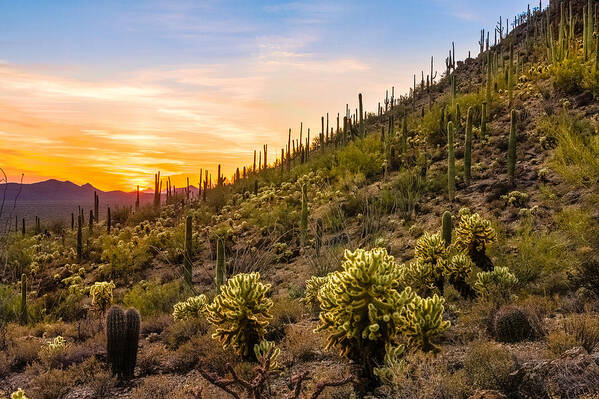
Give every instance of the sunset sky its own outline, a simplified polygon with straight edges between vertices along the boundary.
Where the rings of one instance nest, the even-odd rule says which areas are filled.
[[[373,111],[387,89],[393,85],[404,93],[411,84],[414,74],[427,69],[431,54],[435,56],[437,70],[442,74],[446,54],[454,39],[459,60],[465,58],[469,49],[476,55],[481,28],[492,28],[500,14],[510,18],[527,7],[527,1],[434,0],[380,1],[308,1],[304,2],[258,1],[16,1],[0,0],[0,165],[14,182],[24,173],[27,183],[53,178],[82,184],[88,182],[104,190],[149,187],[157,170],[164,176],[179,176],[178,185],[189,175],[195,183],[200,167],[216,173],[217,164],[221,163],[229,176],[237,166],[250,165],[254,150],[268,142],[271,161],[285,144],[289,127],[297,134],[300,122],[318,132],[321,114],[343,112],[346,103],[355,108],[358,92],[363,92],[366,111]]]

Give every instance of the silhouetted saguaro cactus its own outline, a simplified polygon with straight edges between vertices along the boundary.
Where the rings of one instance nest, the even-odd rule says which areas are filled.
[[[452,237],[452,216],[451,212],[447,211],[445,211],[442,217],[442,237],[444,241],[446,246],[447,246],[451,245]]]
[[[94,221],[94,217],[93,212],[94,211],[90,210],[89,221],[89,235],[91,236],[93,233]]]
[[[185,233],[184,256],[184,281],[188,286],[192,286],[192,216],[187,216],[185,226]]]
[[[98,221],[99,223],[99,198],[96,192],[94,192],[94,214],[96,224]]]
[[[217,240],[217,254],[215,275],[216,285],[218,291],[220,291],[220,287],[224,284],[225,274],[225,251],[223,239],[219,238]]]
[[[362,93],[360,93],[358,97],[359,97],[359,115],[360,133],[361,137],[365,137],[364,115],[363,108]]]
[[[106,222],[107,234],[110,234],[111,230],[111,211],[110,207],[107,207],[107,215]]]
[[[464,177],[466,185],[470,184],[471,176],[471,166],[472,144],[472,114],[473,112],[472,107],[469,107],[467,113],[467,121],[465,139],[464,164]]]
[[[455,193],[455,164],[454,141],[454,131],[453,122],[448,122],[447,130],[448,152],[448,193],[450,201],[453,201]]]
[[[517,111],[512,109],[511,114],[511,126],[508,147],[508,160],[507,171],[510,184],[514,185],[515,179],[516,150],[516,133]]]
[[[140,206],[140,196],[139,185],[137,185],[136,195],[135,210],[138,211]],[[200,176],[201,178],[201,175]]]
[[[77,235],[76,242],[76,248],[77,258],[78,262],[81,262],[83,255],[82,233],[82,218],[80,214],[78,217]]]
[[[21,277],[21,293],[20,316],[20,321],[22,325],[26,324],[28,320],[27,299],[27,278],[26,274],[23,273]]]

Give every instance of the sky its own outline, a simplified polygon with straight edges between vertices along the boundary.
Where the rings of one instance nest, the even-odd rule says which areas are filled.
[[[144,188],[152,186],[154,173],[160,170],[162,176],[171,176],[178,186],[188,176],[197,183],[200,167],[216,175],[217,164],[222,164],[224,173],[230,176],[236,168],[253,163],[253,151],[269,145],[269,162],[285,146],[289,127],[297,136],[301,122],[314,133],[320,131],[320,117],[329,111],[332,120],[348,104],[355,109],[359,92],[363,93],[365,110],[373,112],[391,85],[403,94],[412,85],[413,75],[430,69],[430,57],[435,56],[435,68],[441,75],[451,42],[455,41],[458,60],[477,53],[481,28],[492,29],[499,16],[511,18],[528,7],[526,1],[381,0],[376,2],[345,0],[285,1],[147,1],[125,0],[80,1],[0,1],[0,166],[12,181],[34,182],[54,178],[82,184],[89,182],[103,190]]]

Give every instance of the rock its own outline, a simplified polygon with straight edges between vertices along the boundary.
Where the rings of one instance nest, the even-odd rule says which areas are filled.
[[[574,97],[574,101],[576,105],[576,107],[581,107],[586,106],[592,103],[593,101],[593,95],[590,91],[586,91]]]
[[[508,399],[505,395],[500,392],[492,390],[481,390],[483,391],[478,391],[473,395],[468,398],[469,399]]]

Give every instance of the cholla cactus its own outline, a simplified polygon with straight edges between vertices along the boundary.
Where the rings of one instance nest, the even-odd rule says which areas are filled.
[[[18,390],[14,392],[10,395],[10,399],[28,399],[28,397],[26,396],[24,391],[20,388],[18,388]]]
[[[481,272],[477,274],[477,279],[474,285],[475,291],[482,297],[496,300],[501,299],[508,300],[514,287],[518,284],[518,280],[515,275],[511,273],[507,267],[495,267],[493,271]]]
[[[456,240],[455,244],[456,248],[468,254],[478,267],[485,271],[491,270],[492,265],[490,260],[486,255],[486,246],[493,242],[496,238],[495,232],[489,221],[481,217],[476,213],[471,215],[465,212],[461,212],[460,222],[456,230]]]
[[[458,291],[462,296],[469,297],[473,295],[472,289],[467,281],[471,274],[474,264],[468,256],[462,253],[454,255],[448,263],[445,270],[445,275],[448,280]]]
[[[255,355],[253,351],[254,346],[262,341],[266,327],[271,317],[269,311],[273,304],[267,295],[271,285],[260,282],[260,273],[252,273],[248,274],[238,274],[228,280],[227,284],[222,286],[220,293],[207,308],[209,321],[218,327],[212,338],[218,339],[225,348],[232,346],[241,356],[255,360]]]
[[[42,351],[48,356],[51,357],[65,350],[68,346],[68,344],[63,337],[59,335],[42,347]]]
[[[190,319],[197,318],[205,314],[207,305],[207,297],[203,294],[193,297],[188,298],[186,301],[180,302],[174,305],[173,317],[175,321],[189,320]]]
[[[435,344],[435,340],[449,328],[451,323],[443,320],[444,305],[445,299],[436,295],[432,297],[426,298],[415,296],[407,306],[407,311],[402,316],[404,328],[403,330],[404,334],[407,338],[409,345],[417,347],[425,351],[438,351],[439,347]]]
[[[384,383],[390,383],[393,378],[393,370],[398,370],[402,363],[402,357],[405,351],[405,347],[402,345],[394,346],[390,344],[386,346],[385,351],[384,362],[382,367],[378,367],[373,370],[374,374]]]
[[[302,301],[308,306],[313,309],[315,309],[319,307],[318,293],[328,280],[330,278],[327,276],[322,277],[314,276],[307,280],[306,283],[305,296]]]
[[[437,284],[439,277],[439,273],[431,263],[424,262],[419,259],[416,259],[408,264],[405,264],[398,267],[400,272],[397,281],[401,287],[409,287],[417,293],[424,296],[432,295],[434,293],[438,291]]]
[[[393,342],[396,335],[403,327],[402,314],[414,295],[411,289],[407,288],[401,293],[397,290],[400,270],[392,256],[388,255],[386,249],[376,248],[370,251],[358,249],[354,252],[346,250],[342,270],[330,274],[328,280],[318,293],[321,308],[320,321],[315,331],[326,331],[328,335],[327,348],[336,347],[344,355],[360,363],[370,379],[374,377],[373,370],[376,365],[382,363],[384,355],[380,349]]]
[[[432,268],[432,276],[434,280],[434,285],[440,292],[443,288],[444,280],[444,271],[446,267],[449,251],[446,246],[445,241],[439,233],[434,234],[424,233],[422,237],[418,239],[415,249],[415,255],[420,262],[430,264]]]
[[[254,344],[254,354],[259,364],[265,364],[268,356],[270,356],[270,370],[280,369],[280,365],[276,362],[280,353],[280,349],[276,347],[273,341],[262,340],[259,344]]]
[[[96,308],[103,314],[113,302],[113,289],[115,288],[115,284],[111,281],[109,282],[97,282],[93,284],[90,288],[90,293],[92,306]]]

